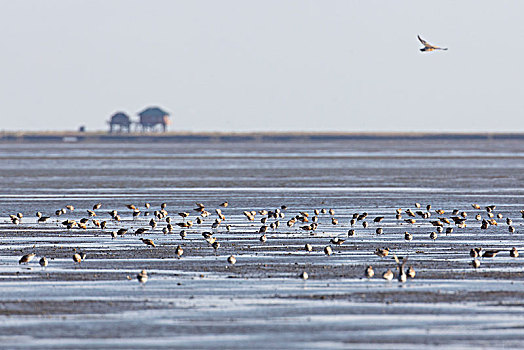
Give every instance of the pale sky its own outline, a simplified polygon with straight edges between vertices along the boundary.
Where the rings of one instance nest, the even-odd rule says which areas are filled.
[[[124,111],[133,117],[147,106],[159,106],[172,113],[171,131],[518,131],[524,131],[524,1],[467,1],[306,1],[214,1],[109,1],[14,1],[0,0],[0,130],[75,130],[82,124],[89,130],[106,130],[109,117],[116,111]],[[417,34],[433,44],[448,47],[448,51],[421,53]]]

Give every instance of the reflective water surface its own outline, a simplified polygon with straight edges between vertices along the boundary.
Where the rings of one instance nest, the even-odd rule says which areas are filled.
[[[0,144],[0,344],[7,348],[239,348],[433,348],[520,347],[524,338],[521,328],[524,320],[524,278],[521,257],[510,257],[510,248],[522,249],[524,197],[524,142],[516,140],[432,140],[402,141],[358,140],[333,142],[231,143],[88,143]],[[249,221],[243,211],[275,210],[285,204],[277,229],[267,228],[265,244],[259,240],[262,214]],[[388,269],[398,274],[392,255],[408,258],[406,265],[416,269],[416,277],[404,283],[383,280],[380,276]],[[430,222],[453,216],[453,209],[467,212],[465,228],[444,222],[444,231],[433,241],[428,235],[437,228]],[[481,268],[473,269],[469,252],[473,247],[500,251],[495,258],[480,258]],[[154,230],[148,224],[164,201],[175,230],[165,235],[166,219],[158,219]],[[334,214],[318,214],[318,229],[309,232],[299,227],[311,224],[315,209],[334,209]],[[188,212],[193,225],[182,240],[179,212]],[[474,216],[488,220],[487,205],[495,205],[494,223],[484,230]],[[215,209],[226,200],[230,206],[221,209],[226,218],[216,230],[210,227],[217,217]],[[406,222],[406,209],[425,212],[431,204],[429,219],[416,214],[414,225]],[[61,222],[88,218],[87,229],[67,229]],[[196,202],[203,203],[210,215],[197,224]],[[307,211],[309,222],[286,226],[287,220]],[[215,251],[202,236],[202,232],[212,232],[221,246]],[[391,255],[383,259],[374,254],[375,248],[389,247]],[[36,258],[28,264],[18,264],[21,255],[35,252]],[[140,286],[135,276],[145,268],[150,280]],[[70,258],[77,250],[87,254],[80,266]],[[364,278],[364,269],[371,264],[376,272],[372,279]],[[369,215],[351,227],[350,222],[354,213]],[[54,211],[72,204],[75,209],[57,217]],[[110,232],[126,227],[129,233],[113,239]],[[142,237],[154,240],[156,247],[148,247],[138,240]],[[50,217],[45,223],[37,223],[36,211]],[[92,220],[108,221],[105,231],[95,226]],[[50,260],[45,270],[37,264],[42,255]],[[20,212],[24,216],[17,225],[8,217]],[[116,208],[122,220],[112,220],[108,212]],[[135,205],[142,213],[134,219],[129,204]],[[174,249],[180,244],[185,253],[178,260]],[[334,254],[326,257],[322,249],[331,244]],[[86,211],[101,202],[94,218]],[[150,228],[144,235],[133,234],[138,227]],[[345,240],[341,246],[329,242],[335,236]],[[231,254],[238,260],[233,267],[226,262]],[[413,241],[404,241],[404,231],[413,234]],[[304,270],[310,275],[306,282],[298,277]],[[402,219],[395,218],[397,208],[402,208]],[[312,244],[313,252],[303,250],[306,243]],[[377,215],[385,218],[379,223],[372,222]],[[515,232],[509,233],[508,217]],[[265,225],[278,221],[272,217]],[[350,228],[356,235],[347,237]]]

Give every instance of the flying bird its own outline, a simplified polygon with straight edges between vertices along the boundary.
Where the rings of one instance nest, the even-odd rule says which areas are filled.
[[[447,48],[443,48],[436,46],[430,44],[424,40],[419,36],[417,36],[419,40],[424,46],[424,48],[421,48],[420,51],[425,52],[425,51],[444,50],[448,50]]]

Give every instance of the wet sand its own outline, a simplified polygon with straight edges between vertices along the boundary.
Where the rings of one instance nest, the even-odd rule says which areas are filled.
[[[512,246],[524,251],[522,243],[524,198],[523,171],[524,144],[516,141],[466,142],[357,142],[306,143],[260,144],[172,145],[127,144],[123,145],[0,145],[0,332],[1,348],[188,348],[288,348],[433,348],[521,347],[524,335],[521,330],[524,319],[524,277],[521,259],[508,256]],[[183,221],[176,213],[186,211],[195,219],[194,202],[203,202],[213,215],[187,230],[186,239],[179,237],[180,227],[166,235],[161,232],[164,223],[142,235],[131,234],[139,227],[145,227],[162,201],[174,223]],[[385,281],[379,277],[388,267],[395,271],[395,261],[374,255],[375,248],[389,247],[392,254],[409,258],[407,265],[416,268],[416,278],[403,283]],[[260,217],[248,222],[242,211],[272,209],[287,205],[278,230],[268,229],[266,243],[259,242]],[[311,233],[284,224],[290,217],[315,208],[333,208],[340,225],[331,225],[331,214],[320,214],[318,229]],[[429,222],[440,216],[449,217],[453,208],[468,211],[467,227],[440,234],[435,242],[428,237],[435,228]],[[96,202],[103,204],[95,219],[108,221],[108,228],[66,229],[57,220],[81,219]],[[432,204],[432,217],[410,224],[394,218],[396,208],[414,209],[414,203]],[[221,245],[216,254],[200,233],[211,230],[215,208],[225,199],[231,204],[222,210],[227,219],[214,234]],[[498,224],[482,231],[474,216],[493,203],[504,217]],[[501,249],[496,258],[482,258],[480,269],[471,268],[470,248]],[[356,236],[346,237],[352,213],[368,211],[368,229],[355,224]],[[134,220],[126,204],[134,203],[143,213],[145,201],[152,203],[151,215]],[[347,239],[341,246],[331,244],[334,254],[327,257],[322,250],[334,236]],[[17,264],[19,257],[33,251],[38,256],[26,266]],[[88,254],[79,267],[72,262],[74,249]],[[54,210],[73,204],[76,209],[56,219]],[[135,275],[146,268],[150,279],[140,286]],[[112,240],[110,232],[124,226],[130,232]],[[47,223],[36,223],[36,210],[52,217]],[[363,276],[366,265],[374,266],[376,276],[369,280]],[[111,221],[107,210],[118,209],[123,221]],[[17,226],[7,217],[20,211],[25,216]],[[511,216],[516,232],[510,235],[504,218]],[[49,266],[43,270],[37,263],[41,255],[49,258]],[[151,238],[158,247],[148,248],[138,238]],[[185,250],[180,260],[174,253],[178,244]],[[404,230],[414,235],[412,242],[404,241]],[[233,253],[238,261],[233,267],[226,260]],[[297,276],[305,270],[310,276],[305,282]],[[372,223],[374,216],[385,216],[380,224]],[[304,252],[305,243],[314,245],[311,253]],[[480,203],[482,210],[472,209],[471,203]],[[438,216],[433,209],[444,209],[446,213]],[[382,227],[385,233],[376,235],[376,227]]]

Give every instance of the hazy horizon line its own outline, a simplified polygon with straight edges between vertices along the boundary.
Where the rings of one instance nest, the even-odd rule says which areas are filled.
[[[151,131],[145,132],[141,131],[123,132],[116,132],[110,133],[109,130],[90,130],[86,131],[72,130],[0,130],[0,135],[20,134],[35,135],[58,135],[62,134],[95,135],[105,135],[109,134],[117,136],[137,136],[142,135],[153,136],[190,135],[288,135],[449,135],[494,135],[503,134],[524,135],[524,131],[428,131],[357,131],[352,131],[328,130],[316,131],[300,130],[292,131],[272,130],[262,131],[258,130],[234,131],[222,131],[218,130],[200,131],[175,130],[163,132],[164,131]]]

